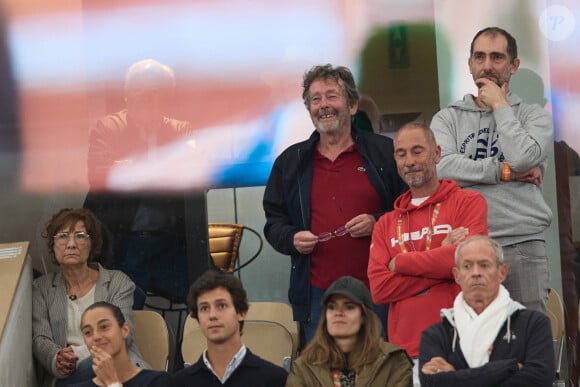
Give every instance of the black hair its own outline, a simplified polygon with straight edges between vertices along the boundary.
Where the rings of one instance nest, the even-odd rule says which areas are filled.
[[[510,58],[510,63],[513,63],[514,59],[517,58],[517,44],[515,39],[510,33],[503,29],[498,27],[487,27],[477,32],[471,43],[470,50],[470,57],[473,56],[474,43],[477,38],[482,35],[489,35],[493,37],[500,35],[504,36],[507,41],[507,51]]]
[[[240,280],[231,273],[226,273],[216,270],[208,270],[202,275],[191,285],[187,299],[188,307],[191,317],[198,319],[198,314],[197,301],[200,295],[217,288],[225,288],[231,295],[236,313],[242,313],[247,312],[249,308],[249,304],[247,298],[247,294]],[[240,333],[243,329],[243,320],[240,323]]]

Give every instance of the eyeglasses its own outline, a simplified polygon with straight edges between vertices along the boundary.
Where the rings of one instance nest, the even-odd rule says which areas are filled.
[[[320,242],[324,242],[329,240],[335,237],[345,236],[348,232],[345,226],[342,226],[340,227],[334,231],[330,232],[325,232],[318,234],[318,241]]]
[[[56,243],[61,245],[65,244],[69,241],[71,236],[73,236],[75,242],[80,245],[88,242],[90,235],[83,231],[79,231],[74,233],[64,232],[60,232],[53,236]]]

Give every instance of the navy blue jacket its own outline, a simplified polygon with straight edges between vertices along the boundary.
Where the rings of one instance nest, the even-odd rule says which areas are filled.
[[[189,386],[194,387],[246,387],[250,386],[255,387],[284,387],[288,374],[283,368],[275,365],[253,354],[247,349],[246,355],[240,364],[224,384],[207,368],[203,360],[203,355],[201,355],[198,361],[194,364],[176,373],[173,378],[175,387],[185,387]]]
[[[311,194],[315,147],[321,135],[315,130],[308,140],[289,146],[275,161],[264,194],[263,202],[266,218],[266,224],[264,228],[264,235],[273,248],[282,254],[291,256],[290,288],[288,293],[289,301],[292,306],[294,319],[298,321],[308,321],[310,312],[310,255],[301,255],[293,246],[293,238],[296,232],[311,229]],[[377,192],[381,200],[383,212],[374,215],[377,220],[384,212],[392,210],[394,200],[408,188],[398,174],[393,156],[394,150],[392,139],[374,133],[360,132],[353,128],[351,132],[357,151],[361,154],[370,182]]]
[[[480,367],[470,368],[465,359],[459,344],[459,337],[454,335],[456,329],[445,317],[442,323],[435,324],[423,332],[421,339],[419,361],[419,369],[432,358],[437,356],[442,357],[455,368],[455,372],[442,372],[431,375],[420,373],[421,386],[426,387],[432,386],[509,387],[519,386],[526,387],[551,387],[555,373],[554,347],[553,349],[550,320],[540,312],[523,309],[515,312],[508,319],[501,329],[493,344],[493,350],[488,363]],[[517,368],[519,363],[523,365],[522,369]],[[507,340],[508,334],[511,339]]]

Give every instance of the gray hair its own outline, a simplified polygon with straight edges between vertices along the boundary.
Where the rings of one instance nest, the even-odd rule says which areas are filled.
[[[175,86],[175,75],[173,70],[168,66],[152,59],[146,59],[132,64],[128,69],[125,76],[125,94],[135,85],[151,84],[174,88]]]
[[[454,257],[456,266],[459,267],[459,260],[462,248],[473,242],[480,241],[485,241],[494,251],[496,259],[496,264],[500,265],[504,263],[504,257],[503,250],[501,246],[498,242],[487,236],[481,235],[476,235],[468,238],[460,243],[457,247],[455,251]]]
[[[353,75],[349,69],[343,66],[334,67],[330,64],[314,66],[303,75],[303,92],[302,97],[305,105],[309,110],[310,106],[310,99],[309,92],[311,84],[315,81],[320,80],[334,79],[337,83],[341,84],[349,106],[351,107],[361,99],[355,83]]]

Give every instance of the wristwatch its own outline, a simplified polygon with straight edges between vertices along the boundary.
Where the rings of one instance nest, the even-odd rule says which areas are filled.
[[[107,387],[123,387],[122,384],[123,383],[117,382],[113,382],[115,383],[108,384]]]

